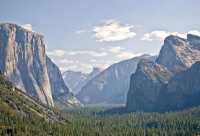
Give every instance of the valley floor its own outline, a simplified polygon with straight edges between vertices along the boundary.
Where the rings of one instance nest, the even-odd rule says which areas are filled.
[[[62,113],[62,117],[67,118],[68,122],[64,123],[56,122],[48,122],[41,118],[33,116],[32,118],[28,117],[22,117],[16,114],[15,116],[12,114],[4,111],[0,113],[0,135],[12,134],[18,136],[37,136],[99,136],[142,136],[146,135],[151,136],[191,136],[195,136],[200,134],[200,108],[196,107],[191,109],[180,112],[158,113],[139,113],[119,114],[109,115],[105,114],[101,114],[105,109],[92,108],[85,109],[81,109],[73,110]]]

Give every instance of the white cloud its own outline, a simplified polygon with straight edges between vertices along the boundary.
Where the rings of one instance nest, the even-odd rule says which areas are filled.
[[[91,72],[90,71],[93,67],[91,64],[77,60],[73,59],[70,59],[66,57],[67,58],[57,58],[51,57],[51,58],[53,61],[54,62],[58,65],[60,70],[63,72],[67,71],[68,70],[77,71],[81,71],[85,73]]]
[[[124,48],[117,46],[119,47],[113,47],[108,50],[112,53],[120,53],[123,49],[124,51]]]
[[[178,37],[185,38],[186,40],[187,36],[187,33],[181,33],[177,32],[173,32],[171,33],[167,36],[171,35],[180,36]]]
[[[116,56],[119,58],[123,60],[132,58],[138,56],[143,55],[139,53],[137,54],[130,52],[125,51],[120,53]]]
[[[21,26],[23,27],[23,28],[29,31],[33,31],[32,26],[31,24],[25,24]]]
[[[120,60],[124,60],[132,58],[136,56],[142,55],[140,54],[136,54],[132,52],[128,51],[126,51],[128,50],[119,46],[116,47],[109,48],[105,49],[107,48],[102,48],[103,51],[107,51],[111,55],[116,58],[120,61]]]
[[[200,31],[196,30],[192,30],[188,32],[188,34],[192,34],[195,35],[200,36]]]
[[[58,49],[51,51],[47,52],[47,55],[55,57],[64,57],[64,56],[66,53],[66,51],[59,49]]]
[[[105,48],[101,48],[102,52],[103,51],[109,52],[107,53],[112,56],[112,58],[117,60],[118,61],[129,59],[134,57],[139,56],[145,53],[134,53],[128,50],[123,47],[117,46],[118,47]]]
[[[75,71],[81,71],[85,73],[87,73],[91,72],[92,68],[93,70],[93,65],[92,64],[78,61],[74,61],[73,63],[69,62],[71,63],[59,64],[59,60],[56,62],[59,66],[61,71],[63,72],[68,70]]]
[[[74,33],[78,34],[81,34],[86,32],[86,30],[79,30]]]
[[[104,48],[100,48],[95,50],[73,50],[69,51],[65,50],[57,49],[50,51],[47,52],[47,53],[59,67],[62,72],[67,71],[65,70],[80,71],[85,73],[92,72],[90,71],[94,68],[92,67],[98,67],[102,69],[104,69],[113,64],[114,63],[131,58],[139,55],[134,53],[133,53],[124,48],[120,47],[108,47]]]
[[[90,62],[92,63],[96,63],[98,61],[95,59],[91,59]]]
[[[94,33],[94,37],[95,37],[97,41],[102,42],[109,42],[120,41],[135,37],[136,35],[136,33],[131,30],[133,27],[132,25],[128,25],[128,24],[125,25],[119,22],[120,21],[113,20],[109,20],[107,21],[102,24],[98,26],[94,27],[93,31]]]
[[[72,65],[67,68],[68,70],[77,71],[81,71],[85,73],[87,73],[92,72],[90,71],[94,68],[93,67],[91,64],[85,63],[79,63]]]
[[[81,51],[72,51],[67,54],[74,56],[72,55],[87,55],[95,57],[102,57],[107,55],[107,53],[105,52],[99,52],[88,50],[85,50]]]
[[[72,60],[66,59],[60,59],[59,62],[61,64],[73,64],[78,62]]]
[[[163,41],[166,37],[170,35],[170,33],[165,31],[153,31],[149,33],[145,33],[143,37],[142,36],[142,40],[147,41],[153,41],[154,40]]]
[[[149,33],[145,33],[144,35],[141,39],[141,40],[148,41],[163,41],[166,37],[170,35],[174,35],[178,36],[182,38],[187,38],[187,34],[190,33],[188,34],[192,34],[200,36],[200,31],[194,30],[192,30],[188,32],[171,32],[160,30],[162,31],[153,31]]]

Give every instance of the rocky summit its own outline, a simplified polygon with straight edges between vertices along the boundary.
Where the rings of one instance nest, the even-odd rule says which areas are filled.
[[[189,34],[187,39],[184,39],[177,36],[173,36],[173,35],[168,37],[164,40],[164,44],[156,61],[157,63],[162,65],[166,67],[171,71],[174,73],[177,73],[191,67],[194,63],[200,60],[200,50],[194,46],[193,42],[192,41],[193,37],[196,37],[197,39],[197,36],[190,35]]]
[[[8,80],[12,82],[12,84],[22,90],[28,95],[49,106],[54,106],[54,100],[60,99],[59,97],[68,96],[69,91],[63,80],[59,70],[55,64],[48,58],[45,52],[45,44],[44,39],[42,35],[25,29],[15,24],[5,23],[0,24],[0,57],[1,55],[0,64],[0,70]],[[65,101],[67,99],[62,99]]]
[[[73,71],[65,71],[63,74],[63,78],[65,82],[71,91],[72,92],[76,95],[77,94],[81,91],[82,87],[87,84],[90,80],[100,73],[102,70],[99,68],[94,67],[92,71],[93,72],[87,73],[85,73]]]
[[[200,37],[189,34],[186,39],[181,38],[176,36],[170,36],[165,39],[164,44],[157,59],[155,63],[146,60],[139,63],[135,74],[132,75],[130,83],[130,86],[127,98],[127,107],[126,105],[128,111],[163,111],[170,110],[174,109],[174,110],[194,105],[191,99],[197,100],[196,97],[199,92],[200,88],[198,88],[196,84],[199,82],[199,78],[192,78],[193,75],[199,70],[197,64],[195,64],[193,69],[193,64],[200,61],[200,52],[199,48],[200,44]]]
[[[142,110],[149,111],[154,111],[157,107],[157,99],[163,86],[163,85],[167,84],[168,80],[171,78],[172,74],[167,68],[152,61],[148,60],[141,60],[138,64],[137,70],[136,71],[131,77],[130,89],[128,93],[127,100],[128,98],[127,106],[127,110],[130,111],[134,110],[135,111],[144,111]]]

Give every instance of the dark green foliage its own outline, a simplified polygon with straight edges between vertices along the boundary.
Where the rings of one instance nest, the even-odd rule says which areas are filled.
[[[197,135],[200,130],[200,108],[195,108],[181,112],[163,113],[142,113],[116,114],[104,114],[100,115],[94,111],[90,109],[78,110],[72,112],[68,112],[69,115],[70,113],[73,117],[71,121],[73,125],[75,125],[77,131],[81,131],[79,134],[85,133],[89,136],[97,135],[104,136],[138,136],[142,135],[158,136],[162,135],[171,136],[177,135],[184,136]]]
[[[139,113],[117,114],[110,114],[113,112],[109,112],[109,114],[105,114],[105,109],[95,108],[96,109],[89,108],[66,111],[62,113],[62,117],[59,111],[56,112],[55,109],[50,109],[46,108],[41,105],[35,103],[24,96],[23,93],[18,90],[13,91],[12,85],[1,77],[0,78],[0,135],[6,136],[12,136],[10,135],[19,136],[145,136],[176,136],[174,135],[183,136],[194,136],[199,134],[200,130],[200,109],[199,107],[184,111],[180,112],[158,113]],[[66,122],[65,117],[68,121]],[[123,107],[121,110],[123,111]]]

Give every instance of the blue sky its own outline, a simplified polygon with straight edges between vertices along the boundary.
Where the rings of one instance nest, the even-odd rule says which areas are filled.
[[[116,62],[136,56],[145,53],[155,54],[158,53],[165,37],[171,34],[182,36],[189,32],[191,33],[200,34],[200,7],[199,9],[200,1],[198,0],[0,0],[0,22],[12,22],[24,26],[25,24],[29,24],[27,29],[31,29],[34,31],[44,34],[47,45],[47,50],[48,54],[60,68],[63,71],[70,69],[71,70],[87,72],[91,71],[92,67],[99,67],[104,68]]]

